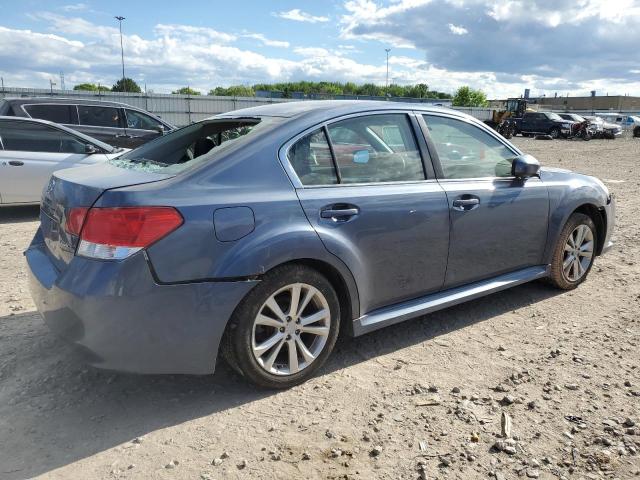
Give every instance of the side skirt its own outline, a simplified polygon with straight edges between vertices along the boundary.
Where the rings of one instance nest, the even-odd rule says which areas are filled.
[[[548,276],[550,269],[549,264],[540,266],[530,267],[489,279],[439,292],[391,306],[377,309],[355,320],[353,324],[354,337],[391,325],[443,309],[455,305],[534,280]]]

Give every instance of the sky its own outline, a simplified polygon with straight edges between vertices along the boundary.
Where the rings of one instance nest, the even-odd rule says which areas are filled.
[[[217,86],[305,80],[386,84],[386,49],[389,49],[389,82],[402,84],[425,83],[432,89],[451,93],[464,84],[484,90],[492,99],[521,95],[526,87],[535,95],[587,95],[594,89],[600,95],[640,95],[640,0],[389,0],[259,1],[123,1],[119,0],[74,2],[66,1],[0,0],[0,74],[6,86],[49,88],[50,79],[60,85],[60,72],[64,72],[66,88],[85,82],[113,85],[121,76],[120,41],[116,14],[126,17],[122,24],[126,75],[151,91],[166,93],[187,85],[205,93]]]

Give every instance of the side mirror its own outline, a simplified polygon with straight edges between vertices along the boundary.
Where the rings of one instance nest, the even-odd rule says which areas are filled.
[[[511,171],[512,175],[513,176],[520,179],[525,179],[530,177],[539,176],[540,164],[537,159],[532,156],[528,154],[524,154],[516,157],[513,159]]]
[[[98,150],[94,145],[90,144],[85,144],[85,153],[91,155],[89,154],[93,154],[98,153]]]
[[[164,135],[165,131],[164,125],[158,124],[155,129],[159,134]]]

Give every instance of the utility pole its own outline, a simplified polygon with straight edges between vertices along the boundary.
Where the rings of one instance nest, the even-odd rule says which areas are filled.
[[[386,53],[386,85],[385,89],[387,95],[388,94],[389,82],[389,52],[391,51],[390,47],[385,49]]]
[[[122,16],[115,16],[114,18],[118,20],[119,22],[120,39],[121,49],[122,76],[123,86],[124,92],[126,92],[125,72],[124,67],[123,41],[122,32],[122,22],[126,18]]]
[[[63,71],[60,71],[60,82],[61,90],[65,90],[65,86],[64,73]]]
[[[52,97],[53,95],[53,86],[56,85],[56,84],[57,83],[52,81],[54,80],[50,79],[50,92]]]

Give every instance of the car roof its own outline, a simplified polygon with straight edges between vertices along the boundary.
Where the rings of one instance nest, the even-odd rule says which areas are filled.
[[[477,119],[462,112],[444,107],[415,103],[387,101],[349,100],[311,100],[309,101],[297,101],[277,103],[241,109],[216,115],[211,119],[232,117],[236,118],[251,117],[280,117],[299,120],[309,125],[345,115],[387,110],[392,111],[418,111],[426,113],[444,113],[473,120]]]
[[[33,104],[62,104],[85,105],[90,105],[107,106],[119,108],[127,108],[141,112],[149,115],[166,125],[175,128],[175,127],[153,113],[132,105],[119,102],[104,100],[73,97],[6,97],[2,99],[12,106],[19,106]]]
[[[93,144],[101,148],[109,153],[116,151],[114,147],[92,137],[62,125],[52,122],[46,120],[23,117],[9,116],[0,116],[0,121],[20,122],[29,123],[35,123],[47,125],[66,132],[80,138],[85,141]]]
[[[33,104],[69,104],[69,103],[81,105],[88,105],[97,104],[106,106],[121,107],[128,107],[138,109],[137,107],[118,102],[103,100],[72,97],[5,97],[4,100],[14,105]]]

